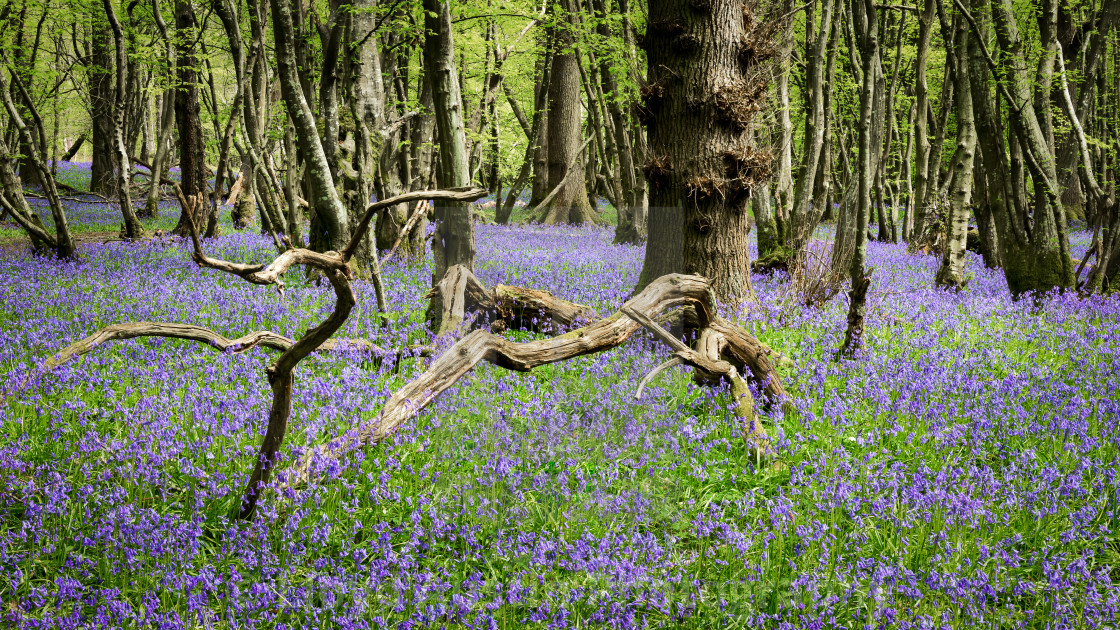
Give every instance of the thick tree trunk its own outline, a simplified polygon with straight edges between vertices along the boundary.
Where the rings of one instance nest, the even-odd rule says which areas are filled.
[[[992,0],[991,7],[995,20],[997,40],[1006,62],[1000,66],[1002,84],[996,86],[1009,99],[1024,104],[1018,111],[1009,111],[1012,131],[1009,135],[1011,150],[1007,150],[999,121],[999,109],[990,99],[988,75],[993,60],[980,45],[988,30],[975,20],[983,18],[987,8],[983,0],[972,0],[973,15],[968,16],[975,35],[972,39],[972,96],[986,182],[988,204],[993,214],[1004,272],[1010,292],[1017,297],[1029,292],[1071,287],[1074,281],[1064,214],[1058,202],[1056,169],[1052,153],[1034,111],[1030,77],[1019,54],[1022,44],[1010,2],[1003,0]],[[1021,145],[1019,152],[1030,167],[1036,195],[1033,212],[1026,200],[1026,178],[1016,176],[1016,139]]]
[[[556,17],[562,24],[553,35],[555,53],[552,60],[548,96],[547,136],[548,140],[548,179],[551,189],[559,186],[548,205],[536,209],[540,222],[547,224],[579,224],[598,221],[598,216],[588,199],[583,168],[578,162],[581,144],[582,114],[579,60],[574,45],[573,30],[575,26],[573,0],[562,0],[555,8],[559,12]],[[569,173],[569,166],[576,170]]]
[[[373,194],[374,179],[383,148],[380,131],[384,124],[385,95],[377,33],[366,38],[367,33],[373,32],[377,25],[376,0],[357,0],[352,7],[354,11],[345,48],[351,49],[348,72],[351,89],[350,103],[354,119],[353,154],[350,160],[342,159],[339,168],[341,177],[337,179],[342,189],[340,193],[346,206],[351,224],[356,224]],[[377,249],[373,230],[363,238],[355,257],[358,267],[369,270],[376,262]],[[389,213],[383,213],[378,220],[377,228],[382,229]]]
[[[107,197],[115,195],[114,182],[115,152],[113,126],[114,80],[112,36],[107,24],[98,20],[96,24],[91,25],[91,53],[88,71],[90,86],[91,145],[92,149],[91,178],[90,191]]]
[[[1029,272],[1020,274],[1011,291],[1016,294],[1031,290],[1046,291],[1056,288],[1069,288],[1074,284],[1072,259],[1070,255],[1065,213],[1059,198],[1057,173],[1047,119],[1040,116],[1030,104],[1033,79],[1049,84],[1052,79],[1053,67],[1044,65],[1042,77],[1034,77],[1027,71],[1022,53],[1023,47],[1011,0],[992,0],[992,9],[998,43],[1005,56],[1005,77],[1012,101],[1021,104],[1020,109],[1010,112],[1012,127],[1021,144],[1035,190],[1035,209],[1030,233],[1031,257],[1028,267],[1034,267]],[[1043,21],[1048,23],[1056,20],[1056,0],[1046,0],[1042,11]],[[1015,265],[1012,259],[1004,256],[1005,272]],[[1052,41],[1056,33],[1052,26],[1041,30],[1049,33]],[[1050,101],[1048,90],[1043,106],[1048,110]],[[1045,42],[1046,49],[1056,48],[1056,43]]]
[[[753,8],[739,0],[716,0],[703,4],[681,0],[655,0],[650,3],[647,34],[649,79],[643,93],[651,158],[644,168],[651,183],[651,215],[658,210],[668,217],[681,211],[680,223],[659,226],[664,230],[681,230],[681,269],[710,279],[717,298],[736,305],[751,292],[747,236],[749,229],[748,204],[752,188],[768,178],[768,156],[761,155],[748,140],[751,120],[766,98],[766,69],[760,64],[773,54],[773,46],[758,30]],[[665,243],[655,240],[652,222],[646,264],[666,256]],[[643,268],[642,278],[651,281],[651,269]]]
[[[191,0],[175,0],[175,15],[178,46],[177,53],[177,69],[179,88],[175,98],[175,114],[179,140],[181,184],[185,196],[190,199],[200,193],[206,194],[208,174],[205,164],[205,145],[200,110],[198,83],[198,59],[195,54],[193,43],[196,37],[197,24]],[[195,208],[201,215],[191,218],[197,226],[205,226],[208,206],[199,206]],[[182,216],[173,231],[177,234],[186,235],[188,228]]]

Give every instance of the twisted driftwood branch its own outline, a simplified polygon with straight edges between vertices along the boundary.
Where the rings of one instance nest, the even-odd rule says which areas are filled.
[[[625,304],[620,311],[581,328],[553,338],[521,343],[512,342],[484,330],[476,330],[466,335],[434,361],[427,370],[391,396],[376,420],[331,442],[308,451],[293,465],[281,487],[288,488],[303,485],[312,479],[321,464],[382,441],[415,416],[483,360],[509,370],[527,372],[536,367],[618,347],[642,326],[633,319],[635,314],[646,318],[655,317],[673,307],[691,305],[695,307],[702,327],[719,334],[725,359],[714,359],[686,348],[677,355],[687,354],[691,363],[715,374],[733,374],[733,393],[742,388],[749,395],[735,365],[748,370],[773,399],[784,400],[786,395],[779,376],[767,357],[767,352],[753,336],[716,315],[711,300],[708,281],[701,277],[673,274],[659,278]],[[456,285],[466,288],[467,280],[457,280]],[[448,277],[456,273],[453,268],[448,270]]]
[[[640,400],[645,387],[660,373],[674,366],[684,364],[684,360],[679,357],[675,356],[674,357],[658,365],[645,376],[640,382],[635,394],[635,399]]]
[[[206,256],[192,210],[202,199],[188,200],[177,185],[176,190],[192,244],[192,259],[199,265],[235,275],[253,284],[284,286],[281,276],[294,265],[304,265],[320,270],[337,294],[335,307],[328,317],[295,341],[268,331],[257,331],[236,339],[230,339],[204,327],[181,324],[143,322],[111,325],[66,348],[42,366],[49,371],[109,341],[147,336],[171,337],[203,342],[222,350],[243,351],[259,344],[282,352],[276,361],[265,371],[273,394],[266,432],[238,514],[239,518],[248,519],[254,515],[261,489],[267,486],[272,468],[283,441],[291,411],[294,367],[311,352],[354,345],[373,350],[377,347],[368,342],[354,342],[330,339],[347,319],[357,300],[350,283],[354,274],[348,262],[367,228],[371,217],[380,207],[422,198],[439,199],[474,200],[486,194],[486,190],[474,188],[443,191],[420,191],[405,194],[370,205],[343,252],[316,252],[301,248],[288,248],[267,264],[241,264]]]
[[[187,324],[160,322],[131,322],[107,326],[63,349],[42,364],[44,371],[53,370],[109,342],[144,337],[160,337],[195,341],[208,345],[221,352],[242,353],[259,346],[283,352],[291,348],[296,341],[270,331],[255,331],[234,339],[228,338],[219,333],[205,327]],[[366,352],[382,353],[379,347],[365,339],[329,339],[314,350],[320,352],[354,349]]]

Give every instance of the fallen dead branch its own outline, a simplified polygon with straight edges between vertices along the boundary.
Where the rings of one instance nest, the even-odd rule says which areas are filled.
[[[149,336],[173,337],[198,341],[233,351],[241,351],[257,344],[279,350],[281,354],[266,370],[273,397],[264,438],[238,512],[238,518],[248,519],[254,516],[261,489],[267,486],[276,457],[283,442],[292,408],[293,370],[298,363],[312,352],[339,347],[350,342],[330,339],[346,320],[357,300],[350,283],[354,276],[349,261],[372,217],[380,207],[422,198],[465,201],[472,201],[487,194],[486,189],[466,188],[438,191],[413,192],[370,205],[356,228],[351,241],[343,252],[319,252],[293,247],[285,250],[269,263],[249,265],[209,257],[204,253],[200,236],[189,209],[200,200],[188,200],[177,190],[193,246],[192,257],[197,264],[235,275],[253,284],[274,285],[283,290],[282,275],[293,266],[302,265],[316,269],[329,281],[336,294],[335,307],[327,318],[298,339],[291,340],[267,331],[259,331],[233,340],[203,327],[177,324],[150,322],[112,325],[64,349],[44,365],[50,370],[109,341]]]
[[[737,413],[747,421],[747,437],[757,456],[768,452],[768,441],[756,418],[749,389],[739,374],[749,373],[772,400],[784,402],[787,397],[780,378],[768,358],[768,351],[751,334],[717,315],[706,278],[671,273],[656,280],[614,314],[583,327],[552,338],[522,343],[512,342],[483,329],[468,333],[440,356],[423,373],[394,393],[387,401],[377,419],[344,436],[306,452],[287,473],[280,488],[293,488],[309,483],[341,457],[385,440],[483,361],[508,370],[527,372],[533,368],[618,347],[642,326],[662,331],[662,340],[673,339],[678,358],[698,369],[698,382],[709,383],[728,377],[737,401]],[[694,306],[700,320],[701,350],[690,350],[650,320],[674,307]],[[485,290],[467,269],[452,267],[441,282],[449,312],[459,313],[459,305],[469,305],[467,294],[486,295]]]
[[[555,337],[523,343],[511,342],[487,330],[471,331],[431,363],[426,371],[391,396],[375,422],[357,428],[346,436],[307,451],[286,473],[280,487],[301,486],[313,480],[322,466],[359,449],[382,442],[482,361],[515,371],[529,371],[535,367],[617,347],[643,326],[674,348],[678,360],[696,369],[694,380],[703,386],[724,380],[730,382],[737,415],[744,421],[745,440],[758,458],[770,454],[769,440],[759,423],[745,375],[758,384],[768,400],[784,402],[787,398],[782,383],[770,360],[771,350],[748,332],[718,316],[708,282],[699,276],[669,275],[656,280],[612,315]],[[296,264],[312,267],[330,282],[336,294],[336,306],[327,318],[295,341],[268,331],[258,331],[233,339],[201,326],[154,322],[140,322],[108,326],[64,349],[42,366],[51,370],[110,341],[155,336],[198,341],[225,352],[242,352],[258,345],[281,352],[265,372],[273,394],[266,431],[237,516],[250,519],[270,478],[285,436],[292,407],[293,369],[309,353],[354,348],[377,352],[381,350],[366,340],[330,339],[345,321],[356,303],[349,258],[377,208],[421,198],[421,193],[411,193],[370,205],[347,247],[341,253],[289,248],[267,264],[239,264],[206,256],[196,225],[187,217],[193,249],[192,258],[200,265],[236,275],[251,283],[283,289],[282,275]],[[592,309],[557,298],[543,291],[500,285],[491,291],[482,286],[468,268],[453,265],[433,292],[431,314],[437,332],[457,330],[462,324],[488,322],[495,331],[512,326],[553,331],[596,317]],[[686,347],[651,320],[677,307],[688,307],[700,333],[695,350]],[[487,193],[482,188],[422,192],[429,199],[473,200]]]

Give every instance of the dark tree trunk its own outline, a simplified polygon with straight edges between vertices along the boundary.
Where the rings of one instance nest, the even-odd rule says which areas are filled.
[[[537,62],[536,73],[538,84],[534,105],[535,116],[539,115],[540,130],[534,146],[533,163],[533,182],[529,206],[536,207],[548,194],[550,190],[548,175],[548,120],[549,86],[552,79],[551,69],[553,56],[552,31],[547,29],[542,37],[542,49]]]
[[[573,0],[563,0],[555,6],[559,14],[555,17],[562,23],[553,35],[554,50],[548,94],[547,136],[548,140],[548,180],[552,201],[537,210],[541,223],[552,224],[579,224],[598,221],[598,216],[588,199],[584,174],[580,161],[582,117],[580,74],[579,62],[574,43],[573,31],[575,27]],[[558,186],[558,191],[551,193]]]
[[[197,23],[191,0],[175,0],[175,12],[177,39],[177,70],[179,86],[174,105],[180,155],[181,185],[184,195],[189,199],[207,192],[207,172],[205,164],[205,145],[200,110],[198,83],[198,60],[193,46],[196,36]],[[195,207],[200,216],[189,217],[201,230],[205,226],[208,204]],[[177,234],[187,234],[187,227],[182,216],[173,231]],[[188,208],[183,208],[182,212],[187,212]]]
[[[115,195],[114,181],[115,147],[113,129],[114,75],[111,33],[106,22],[99,20],[92,26],[90,66],[88,70],[90,86],[91,145],[92,151],[91,176],[90,191],[108,197]]]
[[[866,269],[867,231],[871,205],[871,193],[873,153],[876,147],[873,136],[873,125],[874,105],[878,89],[876,78],[876,68],[879,63],[879,47],[876,10],[874,0],[857,0],[852,6],[854,20],[862,27],[859,47],[863,59],[862,86],[860,97],[859,138],[858,201],[855,210],[855,237],[849,270],[851,285],[849,300],[848,324],[840,354],[851,355],[861,347],[866,309],[866,296],[870,283],[869,275]]]
[[[752,117],[765,100],[768,70],[759,64],[772,54],[773,46],[761,33],[753,6],[738,0],[718,0],[702,3],[679,0],[651,0],[646,38],[649,70],[648,83],[643,92],[651,158],[644,167],[651,186],[651,229],[642,281],[670,270],[655,269],[663,262],[671,262],[673,233],[679,230],[681,270],[709,278],[717,298],[736,305],[751,292],[747,237],[749,229],[748,206],[752,187],[768,178],[768,157],[758,153],[748,140]],[[665,232],[655,239],[654,212],[662,214],[657,229]]]

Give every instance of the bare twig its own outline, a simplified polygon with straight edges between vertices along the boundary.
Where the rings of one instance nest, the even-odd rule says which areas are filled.
[[[341,253],[342,261],[349,261],[357,249],[374,215],[380,209],[417,200],[474,201],[489,193],[486,189],[471,187],[463,187],[437,190],[414,191],[395,196],[369,205],[364,215],[355,227],[350,241]]]
[[[635,394],[635,399],[640,400],[644,389],[650,381],[662,372],[670,368],[685,363],[680,357],[674,357],[658,365],[645,376],[640,382]]]

